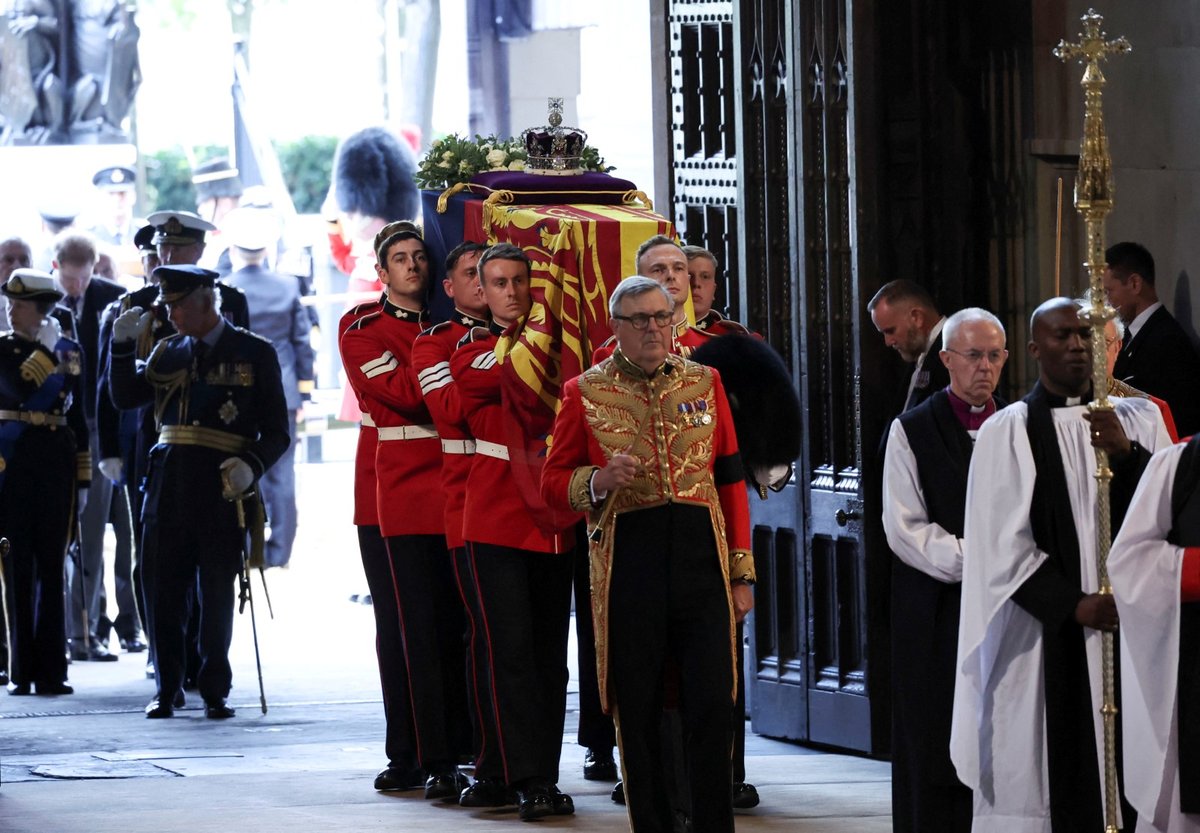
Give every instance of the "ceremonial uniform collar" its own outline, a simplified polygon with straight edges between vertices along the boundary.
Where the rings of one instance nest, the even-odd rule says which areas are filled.
[[[670,375],[675,369],[675,362],[680,361],[679,357],[669,353],[665,360],[654,372],[649,374],[626,357],[618,347],[613,352],[612,357],[621,372],[634,378],[644,380],[650,380],[660,375]]]
[[[468,328],[479,327],[489,327],[488,320],[475,317],[461,310],[456,307],[454,313],[454,320]]]
[[[423,323],[427,322],[429,315],[427,310],[414,310],[397,305],[387,299],[385,294],[384,301],[384,314],[391,317],[404,321]]]
[[[690,326],[686,317],[685,317],[683,321],[673,325],[673,334],[676,339],[680,338],[685,335]]]
[[[484,323],[480,326],[485,326],[491,334],[498,337],[502,335],[507,328],[497,323],[497,322],[493,320]]]
[[[706,330],[712,325],[724,319],[724,317],[721,313],[714,309],[710,309],[708,313],[697,321],[695,328],[702,331]]]

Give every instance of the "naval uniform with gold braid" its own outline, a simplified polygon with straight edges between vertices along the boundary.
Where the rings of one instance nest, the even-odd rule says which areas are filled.
[[[633,831],[671,831],[673,822],[656,741],[663,704],[663,674],[672,659],[679,669],[694,831],[733,831],[730,797],[731,712],[736,682],[732,581],[755,581],[750,544],[749,510],[734,426],[718,373],[670,354],[660,369],[649,376],[619,352],[566,384],[541,482],[542,497],[554,508],[598,512],[591,490],[591,477],[617,453],[627,453],[642,464],[631,483],[606,497],[612,503],[591,543],[591,581],[601,699],[617,723],[629,817]]]
[[[271,343],[223,320],[203,340],[177,334],[159,342],[145,363],[135,363],[136,342],[112,342],[110,388],[116,407],[128,410],[152,404],[161,430],[158,443],[150,451],[142,518],[147,545],[155,554],[153,589],[146,588],[153,600],[159,702],[171,703],[184,681],[189,601],[198,585],[200,615],[198,688],[206,703],[221,702],[228,696],[232,674],[228,659],[234,604],[234,584],[246,538],[238,523],[235,503],[222,497],[221,462],[237,456],[250,466],[256,480],[281,457],[289,444],[288,417],[277,356]]]
[[[3,564],[9,622],[11,684],[28,694],[30,684],[36,685],[39,693],[52,693],[66,681],[63,559],[72,523],[75,489],[88,485],[92,465],[81,396],[82,356],[78,343],[61,337],[53,353],[39,343],[10,332],[0,335],[0,534],[8,538],[12,547]]]

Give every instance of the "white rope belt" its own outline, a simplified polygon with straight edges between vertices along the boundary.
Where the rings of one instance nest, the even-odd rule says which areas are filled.
[[[378,437],[380,441],[426,439],[439,437],[434,427],[430,425],[410,425],[406,426],[378,427]]]
[[[365,427],[376,427],[372,417],[367,413],[361,413],[361,425]]]
[[[450,454],[470,455],[476,453],[476,441],[468,439],[448,439],[442,438],[441,445],[443,453]]]
[[[509,453],[508,448],[504,445],[477,439],[475,442],[475,447],[476,453],[482,455],[502,460],[509,460]]]

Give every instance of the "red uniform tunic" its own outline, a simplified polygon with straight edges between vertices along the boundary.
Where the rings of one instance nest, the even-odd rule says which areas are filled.
[[[729,319],[713,308],[702,318],[698,319],[694,329],[713,336],[719,336],[731,334],[755,335],[739,322]]]
[[[379,523],[383,536],[444,534],[444,504],[440,481],[441,451],[438,437],[425,404],[411,362],[412,345],[423,326],[423,312],[404,309],[386,300],[380,310],[357,319],[340,338],[341,350],[348,379],[378,430],[376,465]]]
[[[569,529],[562,534],[546,535],[534,523],[518,491],[513,487],[507,452],[505,421],[512,418],[504,411],[501,400],[501,367],[493,353],[501,330],[493,323],[486,335],[479,329],[472,330],[456,350],[451,361],[451,374],[458,389],[471,434],[476,438],[476,448],[467,482],[463,521],[463,537],[467,541],[545,553],[563,553],[573,546],[573,535]]]
[[[475,444],[462,409],[461,400],[450,371],[450,360],[459,342],[473,326],[487,328],[487,322],[456,310],[454,318],[424,331],[413,344],[412,361],[425,402],[441,440],[442,454],[442,479],[445,495],[445,531],[448,548],[456,549],[465,545],[462,533],[466,485],[474,454]]]
[[[364,411],[356,448],[355,463],[353,524],[360,526],[378,526],[378,512],[376,494],[375,460],[377,441],[377,432],[369,416]],[[341,338],[352,325],[366,315],[376,313],[382,308],[382,299],[357,305],[343,314],[338,325],[339,350],[341,345]],[[343,355],[343,364],[347,364]],[[351,387],[348,392],[354,393]]]

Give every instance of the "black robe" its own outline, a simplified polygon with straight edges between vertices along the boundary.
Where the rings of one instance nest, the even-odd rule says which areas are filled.
[[[970,831],[972,821],[972,792],[958,780],[949,754],[962,582],[945,583],[893,557],[891,591],[893,720],[892,724],[893,830],[902,833]],[[954,414],[947,393],[941,390],[899,417],[914,456],[930,521],[959,538],[963,536],[967,479],[973,444],[971,437]]]
[[[1186,602],[1181,604],[1177,706],[1177,723],[1181,811],[1185,813],[1200,813],[1200,602]],[[1184,547],[1200,547],[1200,434],[1189,442],[1180,460],[1172,486],[1171,501],[1173,527],[1168,537],[1171,544]]]

